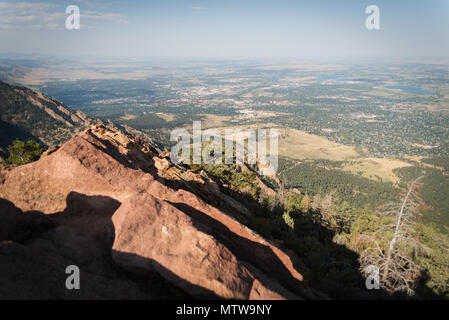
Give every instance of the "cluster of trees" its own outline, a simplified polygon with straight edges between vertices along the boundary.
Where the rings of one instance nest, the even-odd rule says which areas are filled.
[[[299,189],[303,193],[314,195],[319,194],[334,194],[335,197],[341,200],[343,199],[349,202],[352,206],[361,208],[366,207],[373,209],[384,203],[397,199],[399,191],[391,182],[374,181],[370,179],[352,174],[338,169],[324,167],[320,164],[312,162],[302,162],[288,166],[284,164],[280,168],[280,177],[284,180],[288,187]]]
[[[246,203],[248,206],[252,206],[258,200],[261,188],[255,181],[257,175],[254,171],[248,170],[243,170],[240,166],[221,164],[222,165],[208,164],[199,165],[193,164],[188,166],[190,168],[196,171],[205,170],[209,177],[213,179],[221,185],[229,188],[228,192],[239,200]]]
[[[337,194],[338,189],[326,188],[318,189],[327,193],[302,194],[281,184],[276,196],[265,195],[254,180],[256,173],[238,170],[231,166],[220,165],[203,167],[213,178],[229,184],[235,190],[241,190],[251,197],[246,197],[254,214],[248,225],[268,239],[281,240],[283,245],[294,252],[293,262],[309,284],[335,298],[388,298],[392,297],[407,298],[449,298],[449,238],[437,228],[421,219],[420,208],[423,200],[418,197],[423,187],[422,179],[412,185],[397,191],[396,196],[387,204],[373,208],[364,205],[358,206]],[[381,289],[368,291],[365,286],[366,268],[371,264],[379,268]]]
[[[445,169],[448,163],[449,157],[438,157],[440,158],[430,159],[425,161],[443,168],[443,170],[429,166],[417,165],[395,169],[394,173],[401,179],[400,184],[401,188],[405,186],[407,182],[422,176],[421,182],[420,195],[425,205],[420,208],[424,222],[432,223],[443,232],[449,233],[449,170]]]
[[[430,209],[441,210],[447,207],[448,177],[445,171],[433,167],[415,166],[398,169],[397,173],[401,178],[400,188],[390,195],[377,199],[382,205],[376,201],[356,198],[353,194],[364,194],[367,199],[378,194],[379,185],[366,184],[364,180],[348,180],[348,176],[335,174],[337,170],[312,166],[302,162],[302,169],[310,171],[300,175],[306,182],[297,185],[314,192],[301,193],[283,183],[279,185],[273,180],[272,185],[278,188],[276,195],[267,195],[257,182],[257,174],[253,170],[232,165],[191,165],[192,170],[204,170],[233,196],[252,210],[253,216],[246,223],[254,230],[268,239],[281,241],[283,246],[293,251],[292,261],[310,285],[334,298],[388,298],[392,297],[407,298],[449,298],[449,235],[439,229],[440,225],[423,218]],[[36,142],[15,140],[8,148],[9,156],[3,163],[8,164],[23,164],[38,160],[43,148]],[[366,269],[371,266],[379,268],[381,289],[368,291],[365,285]],[[342,192],[336,180],[347,185],[358,192]],[[285,173],[294,168],[283,162],[279,165]],[[444,166],[446,159],[435,159],[434,165]],[[285,176],[299,179],[291,173]],[[411,185],[405,182],[415,180]],[[441,182],[431,184],[436,179]]]
[[[29,89],[21,87],[14,87],[0,81],[0,118],[0,122],[10,124],[6,136],[10,137],[14,135],[14,138],[24,139],[32,136],[53,143],[58,143],[67,139],[73,131],[73,129],[64,125],[58,120],[48,114],[52,112],[68,122],[72,122],[71,115],[60,111],[56,105],[44,99],[39,99],[34,92]],[[34,103],[43,105],[39,107]],[[44,107],[49,111],[45,111]]]
[[[422,162],[433,165],[439,167],[441,167],[444,171],[449,172],[449,156],[436,156],[434,157],[428,158],[424,158],[422,161]]]
[[[8,148],[9,155],[6,159],[1,162],[4,164],[12,164],[21,165],[33,162],[39,159],[43,151],[42,146],[38,143],[32,140],[29,140],[25,142],[18,139],[16,139]]]
[[[187,125],[191,125],[193,121],[202,119],[200,115],[174,115],[174,119],[171,121],[167,121],[153,113],[147,113],[138,115],[134,118],[126,120],[120,118],[112,119],[119,124],[125,124],[139,130],[164,129],[168,129],[182,127]]]

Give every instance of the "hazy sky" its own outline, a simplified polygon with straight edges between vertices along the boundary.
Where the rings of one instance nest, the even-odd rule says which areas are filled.
[[[372,0],[288,1],[214,0],[106,1],[102,0],[38,1],[10,1],[0,0],[0,52],[60,54],[87,54],[103,56],[145,56],[238,58],[267,57],[331,57],[388,56],[406,57],[427,56],[449,57],[449,0]],[[81,29],[69,31],[65,28],[66,6],[76,4],[81,10]],[[366,30],[365,25],[365,8],[369,5],[377,5],[380,9],[380,30]]]

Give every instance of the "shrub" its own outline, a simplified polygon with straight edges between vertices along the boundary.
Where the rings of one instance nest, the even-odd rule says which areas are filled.
[[[7,164],[14,164],[21,165],[33,162],[39,159],[43,151],[41,145],[33,140],[29,140],[25,142],[18,139],[16,139],[8,148],[9,155],[7,159],[2,163]]]

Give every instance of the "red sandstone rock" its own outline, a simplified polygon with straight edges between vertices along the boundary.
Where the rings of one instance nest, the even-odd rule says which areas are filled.
[[[159,164],[164,163],[164,172],[169,165],[152,153],[145,152],[144,142],[125,135],[119,131],[97,125],[76,136],[57,150],[34,163],[17,167],[0,168],[0,197],[9,201],[22,211],[38,211],[46,214],[51,222],[93,240],[97,249],[85,253],[96,257],[112,252],[113,261],[125,270],[151,280],[155,272],[166,280],[192,297],[246,299],[293,299],[315,297],[314,293],[303,285],[301,276],[288,255],[225,213],[203,201],[193,189],[172,189],[158,173]],[[0,236],[7,240],[14,228],[18,209],[12,208],[13,214],[0,211],[0,219],[5,222],[0,229]],[[212,197],[216,197],[220,189],[214,187]],[[71,242],[70,238],[61,241]],[[203,185],[211,182],[204,180]]]

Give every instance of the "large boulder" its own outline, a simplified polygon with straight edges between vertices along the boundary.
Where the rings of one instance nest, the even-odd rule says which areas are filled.
[[[154,297],[149,290],[142,291],[136,282],[125,277],[115,269],[108,258],[109,252],[105,252],[104,248],[97,239],[68,227],[56,225],[41,213],[33,212],[23,212],[8,201],[1,199],[0,204],[0,299],[150,299]],[[73,265],[80,267],[81,290],[68,290],[66,286],[67,273],[66,268]]]
[[[44,156],[38,162],[16,167],[0,167],[0,197],[9,201],[1,204],[0,240],[14,240],[13,256],[10,263],[19,264],[21,260],[26,261],[28,247],[19,249],[21,244],[45,234],[45,241],[36,242],[43,248],[41,257],[34,260],[34,267],[38,268],[39,262],[46,269],[58,255],[66,255],[58,246],[62,243],[84,267],[83,256],[104,266],[115,265],[126,275],[136,276],[151,282],[157,281],[164,286],[175,286],[167,295],[178,291],[193,297],[247,299],[293,299],[318,297],[304,285],[302,276],[295,267],[289,255],[251,230],[228,214],[206,202],[207,198],[218,198],[219,188],[206,188],[211,182],[197,174],[194,180],[182,179],[188,175],[177,166],[178,178],[162,176],[161,163],[167,168],[168,164],[140,140],[125,135],[121,132],[97,125],[76,136],[52,153]],[[22,230],[21,239],[14,239],[15,230]],[[85,240],[94,244],[86,252]],[[20,215],[31,215],[32,223]],[[180,179],[177,184],[166,179]],[[0,271],[0,277],[5,283],[5,275]],[[58,291],[63,299],[69,297]],[[31,286],[34,278],[27,278]],[[238,207],[234,203],[227,208]],[[64,263],[73,261],[65,258]],[[138,296],[130,294],[130,298]]]
[[[142,194],[129,197],[116,212],[112,219],[117,233],[113,247],[113,258],[118,264],[131,271],[144,273],[149,270],[155,269],[167,279],[195,297],[202,298],[209,298],[218,297],[232,299],[269,299],[298,298],[275,282],[262,284],[265,279],[259,279],[237,258],[235,254],[215,237],[209,227],[190,217],[185,213],[165,201],[161,201],[149,194]]]

